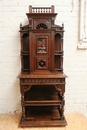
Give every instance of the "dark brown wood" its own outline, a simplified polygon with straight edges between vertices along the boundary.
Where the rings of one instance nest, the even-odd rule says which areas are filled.
[[[20,81],[21,102],[22,110],[22,117],[20,122],[20,126],[23,127],[44,126],[65,126],[68,124],[67,123],[64,116],[64,106],[65,102],[64,98],[65,88],[65,80],[67,76],[63,73],[63,43],[64,29],[64,25],[60,26],[59,25],[55,25],[55,18],[57,15],[57,13],[54,13],[54,6],[48,7],[35,7],[29,6],[29,13],[26,13],[27,16],[29,21],[29,25],[22,26],[22,24],[20,24],[20,29],[21,49],[21,72],[18,77]]]

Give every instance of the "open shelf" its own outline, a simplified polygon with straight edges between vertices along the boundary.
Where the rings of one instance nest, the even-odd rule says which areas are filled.
[[[33,107],[26,107],[26,115],[25,116],[26,120],[31,120],[32,119],[36,121],[37,120],[41,121],[42,119],[42,121],[47,120],[61,120],[61,116],[57,107],[35,107],[37,108]]]
[[[28,127],[37,126],[40,124],[41,128],[43,126],[63,126],[67,125],[65,118],[62,119],[60,112],[58,107],[26,107],[26,111],[25,120],[23,120],[23,116],[21,121],[20,124],[21,127],[25,125],[27,126],[25,127],[30,126]]]
[[[23,103],[24,106],[57,106],[61,104],[61,100],[58,93],[55,89],[54,86],[45,86],[37,85],[39,86],[35,85],[34,86],[33,85],[29,91],[25,93],[25,101]]]

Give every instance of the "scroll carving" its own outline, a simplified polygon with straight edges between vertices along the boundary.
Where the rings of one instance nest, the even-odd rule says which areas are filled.
[[[31,89],[31,85],[27,85],[25,86],[24,87],[24,92],[26,92],[30,90]]]
[[[54,85],[56,90],[59,92],[61,92],[61,85]]]

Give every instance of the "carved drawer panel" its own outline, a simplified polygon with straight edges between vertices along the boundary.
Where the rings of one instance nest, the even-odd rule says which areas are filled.
[[[65,84],[65,79],[63,78],[38,78],[40,79],[34,78],[29,78],[31,79],[27,78],[22,78],[24,79],[20,79],[20,84]]]

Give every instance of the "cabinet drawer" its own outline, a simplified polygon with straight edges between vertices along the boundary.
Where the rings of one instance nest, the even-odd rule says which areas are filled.
[[[29,84],[33,84],[31,85],[38,84],[65,84],[65,78],[51,78],[53,79],[49,78],[38,78],[40,79],[36,78],[23,78],[21,79],[20,80],[20,84],[27,84],[25,85]]]

